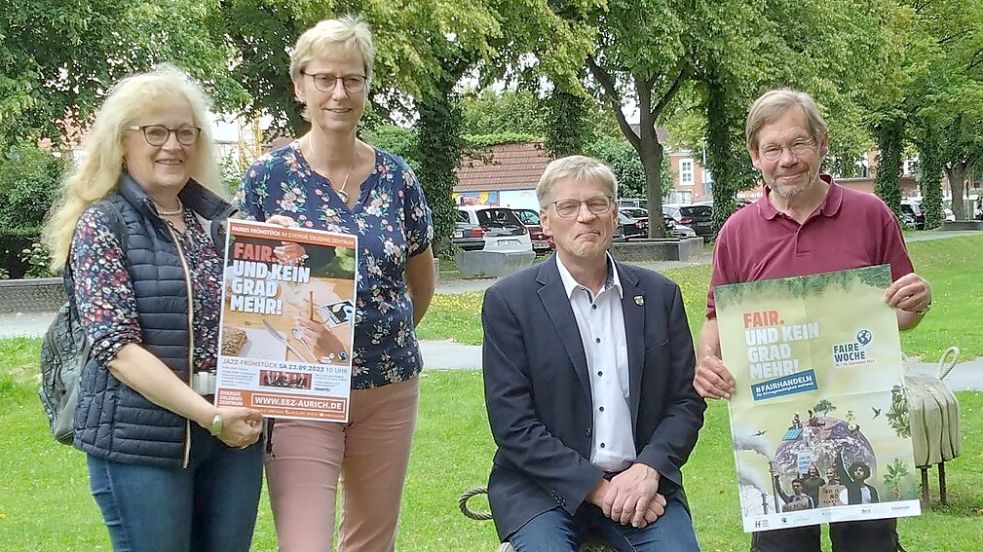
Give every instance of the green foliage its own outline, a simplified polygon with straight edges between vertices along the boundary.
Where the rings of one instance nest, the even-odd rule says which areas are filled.
[[[901,498],[902,485],[910,475],[907,464],[899,458],[895,458],[892,463],[888,465],[887,473],[883,477],[884,484],[891,489],[895,499]]]
[[[823,399],[816,404],[813,409],[816,413],[821,415],[826,416],[831,412],[835,411],[836,407],[827,399]]]
[[[542,137],[537,135],[513,132],[503,132],[499,133],[478,135],[467,135],[461,136],[468,149],[478,149],[487,148],[497,145],[515,143],[527,143],[537,141],[542,141]]]
[[[896,120],[884,120],[876,128],[877,141],[880,152],[880,157],[874,191],[895,213],[899,218],[901,214],[900,207],[901,195],[898,180],[901,172],[903,139],[904,127],[903,122]]]
[[[60,181],[67,165],[59,158],[27,142],[22,141],[14,144],[0,158],[0,229],[37,228],[55,199],[60,188]]]
[[[418,105],[420,116],[417,129],[420,150],[428,153],[420,161],[421,174],[420,180],[432,211],[435,231],[433,243],[447,243],[455,227],[457,216],[451,197],[457,178],[455,172],[466,144],[460,135],[458,123],[460,119],[459,108],[454,100],[447,95],[442,96],[438,94],[422,99]]]
[[[548,108],[545,148],[552,158],[557,158],[584,153],[586,145],[593,133],[588,118],[589,106],[593,103],[593,99],[577,93],[555,88],[546,103]]]
[[[505,90],[499,93],[489,87],[476,94],[466,94],[461,97],[460,106],[462,115],[461,132],[466,135],[491,135],[505,133],[517,133],[529,135],[543,136],[547,126],[547,106],[534,93],[527,91]]]
[[[51,2],[47,0],[5,1],[0,7],[0,143],[16,138],[33,139],[46,136],[58,142],[65,138],[62,121],[69,117],[77,127],[88,121],[109,87],[123,76],[148,69],[159,63],[168,62],[184,68],[204,81],[222,109],[243,102],[242,87],[227,73],[231,57],[223,35],[213,33],[212,23],[217,20],[218,0],[171,0],[164,2],[121,0],[92,0],[84,2]]]
[[[30,247],[39,240],[40,230],[36,227],[0,230],[0,268],[11,278],[21,278],[25,275],[29,268],[21,258],[22,252]]]
[[[899,437],[904,438],[911,437],[909,410],[907,395],[904,389],[899,385],[892,386],[892,397],[891,406],[886,415],[889,424]]]
[[[46,246],[40,242],[34,242],[30,248],[24,249],[21,253],[20,259],[28,268],[25,274],[25,278],[44,278],[53,276],[49,269],[49,265],[51,257],[50,252]]]
[[[646,176],[645,171],[637,152],[629,143],[622,138],[603,136],[599,136],[595,141],[587,145],[585,153],[601,160],[611,168],[617,178],[619,186],[619,197],[632,198],[646,198]],[[665,195],[673,188],[673,181],[672,174],[669,168],[669,157],[664,155],[660,175],[661,183],[659,191],[660,197]]]
[[[219,160],[219,167],[222,184],[225,191],[228,197],[232,197],[238,190],[241,184],[241,180],[243,175],[243,170],[233,155],[229,155]]]
[[[364,139],[373,146],[402,157],[411,167],[419,178],[423,179],[420,160],[422,156],[420,149],[418,136],[414,130],[392,125],[382,125],[364,134]]]

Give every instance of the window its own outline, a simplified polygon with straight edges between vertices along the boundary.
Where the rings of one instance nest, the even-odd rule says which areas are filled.
[[[682,159],[679,164],[680,170],[680,185],[693,185],[694,181],[694,163],[693,159]]]

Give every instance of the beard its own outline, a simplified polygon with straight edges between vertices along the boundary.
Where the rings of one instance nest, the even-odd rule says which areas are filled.
[[[806,194],[815,188],[818,179],[816,174],[805,173],[801,175],[801,180],[790,183],[780,184],[777,178],[768,183],[770,190],[782,199],[789,200]]]

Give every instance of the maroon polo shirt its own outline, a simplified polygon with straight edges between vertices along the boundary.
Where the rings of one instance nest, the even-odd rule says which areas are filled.
[[[883,201],[875,195],[844,188],[834,183],[829,175],[821,175],[822,179],[830,184],[825,200],[803,225],[775,209],[768,200],[769,190],[756,202],[737,211],[727,220],[720,232],[714,249],[711,282],[708,297],[707,318],[715,318],[714,286],[718,285],[814,274],[885,264],[890,264],[893,280],[913,271],[897,219]]]

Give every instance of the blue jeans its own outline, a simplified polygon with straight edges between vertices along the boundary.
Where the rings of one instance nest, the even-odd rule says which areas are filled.
[[[101,509],[115,552],[245,552],[249,550],[255,522],[262,481],[262,443],[242,450],[229,448],[196,425],[192,424],[190,463],[187,469],[114,462],[89,455],[87,459],[92,494]]]
[[[664,515],[641,530],[628,525],[622,525],[604,516],[600,509],[593,505],[583,504],[573,517],[559,507],[536,516],[509,537],[515,552],[575,552],[586,537],[590,536],[600,539],[622,552],[698,552],[700,548],[697,542],[690,514],[677,493],[668,499]]]

